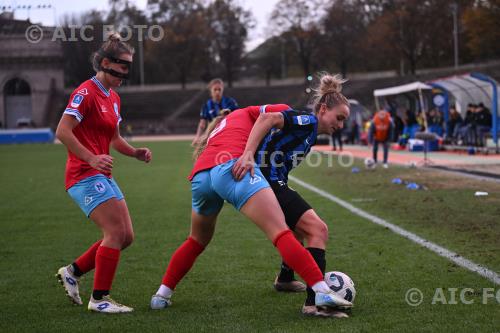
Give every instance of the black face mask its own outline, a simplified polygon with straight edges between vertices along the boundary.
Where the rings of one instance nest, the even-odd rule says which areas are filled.
[[[132,64],[132,62],[117,58],[114,57],[106,54],[100,54],[104,57],[109,59],[113,63],[126,65],[129,71],[128,73],[122,73],[114,70],[110,68],[101,68],[102,71],[120,79],[124,80],[128,80],[129,78],[130,69]]]

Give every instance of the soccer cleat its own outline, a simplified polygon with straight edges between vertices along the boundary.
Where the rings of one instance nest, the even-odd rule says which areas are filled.
[[[284,282],[282,282],[278,281],[278,276],[277,276],[274,282],[274,287],[276,291],[281,292],[303,292],[306,290],[306,286],[302,282],[295,280]]]
[[[70,266],[64,266],[59,269],[55,276],[58,280],[65,290],[66,294],[72,302],[77,305],[81,305],[83,304],[79,294],[79,278],[73,275],[68,268]]]
[[[302,308],[302,314],[309,316],[319,317],[326,318],[347,318],[350,316],[344,312],[336,310],[329,308],[322,308],[315,306],[317,305],[307,306],[304,304]]]
[[[167,307],[171,306],[172,303],[170,299],[157,294],[152,296],[150,304],[150,308],[154,310],[158,310],[167,308]]]
[[[387,163],[384,163],[383,166],[384,169],[388,169],[388,167],[389,167]]]
[[[348,309],[352,307],[352,303],[344,299],[331,290],[330,292],[326,293],[317,292],[315,296],[315,302],[316,306],[321,307],[326,307],[338,309]]]
[[[101,300],[95,300],[92,296],[88,305],[88,310],[90,311],[102,313],[129,313],[134,311],[134,309],[130,307],[120,304],[112,299],[109,295],[105,295]]]

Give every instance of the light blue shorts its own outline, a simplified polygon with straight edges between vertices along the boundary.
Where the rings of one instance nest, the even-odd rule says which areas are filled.
[[[80,181],[67,190],[68,193],[71,197],[88,217],[95,208],[102,203],[112,198],[116,198],[118,201],[124,199],[124,196],[115,180],[112,178],[108,178],[102,174],[98,174],[84,179]]]
[[[241,181],[234,180],[231,170],[237,159],[233,159],[223,164],[216,166],[211,169],[197,173],[192,180],[192,206],[193,210],[202,215],[212,215],[218,213],[221,209],[225,200],[234,206],[238,211],[247,202],[249,198],[259,191],[270,186],[258,167],[255,165],[255,173],[253,178],[248,172]]]

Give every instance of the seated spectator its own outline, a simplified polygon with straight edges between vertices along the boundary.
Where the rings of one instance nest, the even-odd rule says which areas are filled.
[[[485,134],[491,131],[492,121],[492,116],[490,110],[486,107],[481,102],[478,106],[477,111],[475,115],[476,125],[476,135],[477,145],[481,146],[485,146]]]
[[[459,130],[459,144],[472,145],[475,140],[475,113],[476,105],[469,102],[467,109],[465,117],[463,124]]]
[[[437,108],[433,108],[428,112],[427,119],[427,123],[428,129],[429,131],[438,135],[441,136],[443,135],[443,118],[441,113]]]
[[[450,109],[449,118],[447,125],[448,127],[448,132],[449,138],[451,143],[456,144],[459,135],[459,131],[463,123],[463,120],[460,114],[453,105]]]

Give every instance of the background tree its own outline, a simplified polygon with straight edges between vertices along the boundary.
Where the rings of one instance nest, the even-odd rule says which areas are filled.
[[[463,22],[466,34],[468,38],[467,45],[472,55],[482,60],[487,59],[498,58],[500,55],[500,0],[484,0],[482,1],[475,1],[475,4],[465,9],[463,17]]]
[[[272,21],[272,28],[275,32],[288,40],[293,45],[305,78],[311,73],[311,69],[315,67],[315,59],[319,60],[318,51],[321,45],[321,36],[320,21],[325,11],[325,7],[323,1],[315,0],[280,0],[276,5],[271,15]]]
[[[327,13],[323,21],[324,39],[324,43],[322,47],[330,57],[334,60],[340,71],[343,77],[346,77],[348,66],[360,58],[360,42],[365,30],[362,13],[359,9],[358,5],[352,0],[336,0],[327,11]]]
[[[232,0],[215,0],[207,9],[208,24],[211,30],[212,41],[211,48],[213,58],[223,66],[226,79],[230,88],[231,87],[238,69],[241,64],[245,46],[245,42],[248,36],[248,29],[252,28],[254,24],[252,14]]]
[[[194,73],[199,73],[202,69],[207,57],[206,55],[211,35],[205,16],[206,12],[202,5],[201,1],[195,0],[157,0],[148,2],[150,6],[156,4],[158,9],[151,14],[156,23],[162,25],[165,32],[165,36],[163,41],[148,44],[151,48],[151,55],[150,60],[158,62],[162,62],[162,68],[174,73],[176,80],[179,81],[184,89],[189,78]]]

